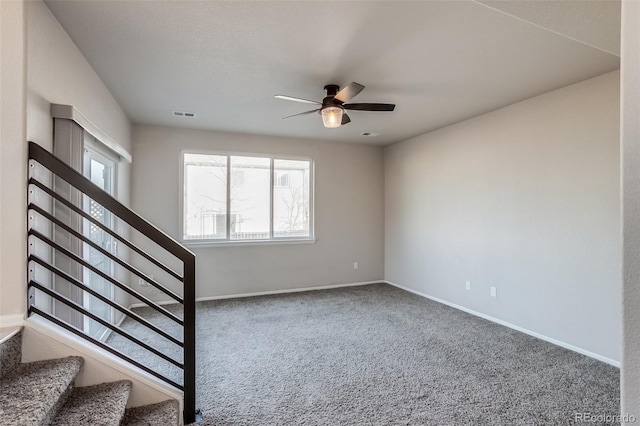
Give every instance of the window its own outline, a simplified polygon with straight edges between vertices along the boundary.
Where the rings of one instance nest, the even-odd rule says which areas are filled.
[[[312,239],[312,161],[303,159],[285,159],[259,156],[183,153],[183,240],[187,242],[201,242],[252,241],[306,239]]]

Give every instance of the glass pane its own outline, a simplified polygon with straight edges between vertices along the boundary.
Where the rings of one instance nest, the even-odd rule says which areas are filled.
[[[231,239],[237,240],[270,239],[270,158],[231,156],[231,186],[230,190],[231,206]]]
[[[106,256],[93,247],[87,245],[85,249],[85,257],[89,264],[108,275],[112,275],[112,261]],[[111,322],[112,308],[107,304],[87,293],[85,296],[85,306],[88,310],[106,321]],[[110,283],[95,273],[87,269],[87,285],[91,288],[107,298],[112,299]],[[94,224],[89,222],[89,239],[105,250],[110,251],[113,238],[103,230]],[[89,200],[90,212],[91,216],[109,227],[111,223],[110,212],[93,200]],[[89,330],[88,331],[91,336],[99,339],[102,334],[106,331],[106,328],[99,323],[91,319],[88,319]],[[93,177],[93,159],[92,162],[92,181],[96,183]]]
[[[227,182],[227,157],[216,155],[184,154],[184,220],[183,239],[189,240],[226,238]]]
[[[274,159],[274,237],[310,237],[309,222],[310,162],[297,160],[282,160]]]
[[[90,170],[90,180],[99,187],[103,189],[106,187],[105,177],[106,165],[102,164],[94,159],[91,159]]]
[[[93,154],[88,154],[89,166],[89,179],[96,185],[107,192],[111,193],[111,182],[113,167],[99,158],[93,158]],[[87,244],[84,248],[84,257],[86,261],[100,271],[108,275],[113,275],[113,262],[103,253]],[[85,291],[83,304],[86,309],[109,323],[113,323],[113,308]],[[85,233],[91,241],[104,250],[112,253],[113,238],[101,228],[90,222],[85,220]],[[113,300],[112,287],[110,283],[89,269],[85,269],[85,283],[92,289],[108,299]],[[89,214],[99,222],[111,228],[112,222],[112,214],[100,204],[86,197],[85,204]],[[107,328],[98,322],[86,317],[85,322],[85,330],[91,336],[99,340],[103,338]]]

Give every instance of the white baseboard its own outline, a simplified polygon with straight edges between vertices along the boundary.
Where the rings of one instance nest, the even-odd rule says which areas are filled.
[[[10,326],[12,327],[8,327],[0,328],[0,345],[7,341],[12,337],[18,333],[22,328],[22,326]]]
[[[103,342],[106,342],[109,338],[113,332],[113,330],[109,328],[107,328],[102,339],[97,339]],[[120,328],[123,323],[127,318],[127,316],[123,314],[119,320],[119,321],[114,324],[116,327]]]
[[[169,300],[171,301],[155,301],[154,303],[161,306],[165,305],[169,305],[178,304],[178,302],[174,300]],[[128,309],[145,307],[150,306],[145,303],[133,303],[128,306]],[[198,301],[197,298],[196,301]]]
[[[385,280],[375,280],[377,281],[372,281],[349,283],[299,288],[266,291],[260,292],[244,293],[227,295],[202,297],[196,298],[196,302],[218,300],[237,298],[251,297],[269,295],[293,293],[319,290],[323,290],[346,287],[358,286],[374,284],[385,283]],[[129,306],[129,309],[148,306],[143,303],[136,303]],[[155,302],[159,305],[169,305],[179,303],[175,301]]]
[[[6,315],[0,316],[0,328],[14,327],[23,325],[25,316],[24,312],[23,314],[18,314]]]
[[[384,283],[384,280],[372,281],[350,283],[319,286],[302,288],[298,288],[279,290],[275,290],[259,292],[237,294],[197,298],[196,301],[202,301],[219,300],[235,298],[251,297],[269,295],[293,293],[311,291],[332,289],[337,288],[358,286],[383,283]]]
[[[575,346],[524,328],[499,319],[470,309],[432,296],[410,288],[385,280],[386,283],[395,287],[448,306],[493,322],[526,334],[570,350],[595,359],[619,368],[620,362],[587,350]]]

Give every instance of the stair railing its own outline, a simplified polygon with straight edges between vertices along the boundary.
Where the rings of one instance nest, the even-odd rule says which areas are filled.
[[[94,184],[87,178],[35,143],[29,141],[28,220],[28,269],[29,273],[28,292],[28,316],[36,314],[85,339],[184,392],[184,424],[192,423],[196,420],[195,381],[196,370],[195,359],[196,332],[195,327],[195,254]],[[82,316],[93,320],[117,334],[181,369],[184,383],[178,383],[152,368],[132,358],[121,351],[89,335],[82,327],[72,324],[37,306],[36,297],[37,292],[47,296]],[[78,301],[58,292],[54,286],[39,281],[36,272],[37,267],[101,301],[165,339],[182,348],[183,361],[177,360],[120,327],[105,320]],[[170,297],[183,307],[182,318],[142,294],[132,286],[97,268],[80,254],[58,243],[55,237],[37,229],[34,225],[36,215],[48,222],[50,227],[55,227],[92,248],[134,276]],[[135,298],[182,327],[182,339],[177,338],[134,311],[105,296],[42,255],[35,249],[36,241],[45,244],[53,254],[65,256],[81,268],[85,268],[120,290]],[[89,222],[182,284],[182,296],[166,287],[151,275],[144,272],[127,260],[117,256],[94,242],[80,231],[57,217],[52,206],[54,202]],[[56,190],[56,180],[85,195],[145,237],[155,245],[154,250],[161,248],[181,263],[181,268],[171,268],[87,212]],[[46,194],[51,202],[38,204],[36,190]],[[50,172],[49,177],[43,179],[34,170],[41,166]]]

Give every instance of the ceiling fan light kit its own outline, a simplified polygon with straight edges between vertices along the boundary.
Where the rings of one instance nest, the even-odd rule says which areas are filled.
[[[277,95],[274,97],[285,100],[321,105],[320,108],[292,115],[284,118],[285,119],[297,116],[310,114],[317,111],[322,117],[323,123],[326,128],[336,128],[352,122],[345,110],[374,111],[393,111],[395,108],[395,104],[372,103],[366,103],[348,104],[346,103],[361,92],[366,87],[358,83],[353,82],[341,89],[338,85],[332,84],[326,85],[324,89],[327,95],[323,100],[322,103],[305,99],[284,95]]]
[[[325,107],[321,109],[321,113],[324,127],[329,128],[337,128],[342,124],[343,110],[341,107],[333,106],[328,106],[330,107]]]

